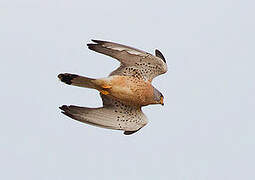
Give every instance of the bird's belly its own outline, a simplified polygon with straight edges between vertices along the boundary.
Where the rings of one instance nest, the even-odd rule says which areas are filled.
[[[116,76],[118,77],[114,77],[111,81],[111,84],[110,95],[125,102],[140,105],[147,105],[151,103],[149,101],[153,94],[153,90],[151,84],[142,80],[133,77],[125,76]]]

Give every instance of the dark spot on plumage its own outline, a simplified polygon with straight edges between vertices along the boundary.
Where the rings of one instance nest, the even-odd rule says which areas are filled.
[[[69,85],[73,84],[72,83],[72,80],[77,77],[79,76],[74,74],[70,74],[64,73],[66,74],[59,74],[58,77],[61,81]]]

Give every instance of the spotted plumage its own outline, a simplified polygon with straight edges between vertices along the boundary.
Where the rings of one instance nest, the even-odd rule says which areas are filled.
[[[58,75],[59,79],[66,84],[95,89],[99,91],[103,102],[103,107],[97,108],[80,107],[71,105],[71,106],[64,105],[60,107],[62,113],[76,120],[92,125],[110,129],[124,130],[124,134],[128,135],[138,131],[140,129],[147,124],[147,119],[141,110],[141,107],[152,104],[163,104],[163,96],[156,88],[151,85],[151,81],[157,76],[166,72],[167,70],[166,60],[159,50],[155,51],[156,56],[140,50],[116,43],[96,40],[91,40],[95,43],[88,44],[88,48],[92,50],[112,57],[116,59],[122,64],[106,78],[94,79],[72,74],[66,73]]]

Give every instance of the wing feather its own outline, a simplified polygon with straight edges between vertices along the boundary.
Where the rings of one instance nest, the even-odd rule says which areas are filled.
[[[62,113],[74,119],[87,124],[104,128],[119,130],[124,130],[126,135],[132,134],[140,129],[147,124],[147,120],[146,116],[142,112],[140,107],[130,106],[125,104],[120,101],[104,95],[101,95],[103,102],[103,107],[97,108],[93,108],[81,107],[70,105],[71,106],[64,105],[60,107]]]
[[[87,44],[89,49],[103,54],[107,55],[116,59],[121,63],[120,67],[114,71],[109,75],[116,75],[135,76],[142,79],[150,81],[157,76],[161,74],[163,74],[167,72],[167,68],[166,61],[161,52],[159,50],[155,50],[156,56],[141,50],[127,46],[111,42],[104,41],[98,40],[92,40],[94,43]]]

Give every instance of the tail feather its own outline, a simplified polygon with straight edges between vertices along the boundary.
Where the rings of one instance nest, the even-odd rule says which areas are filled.
[[[85,77],[74,74],[65,73],[63,74],[59,74],[58,77],[61,81],[69,85],[79,86],[80,87],[92,88],[96,88],[94,82],[93,84],[93,80],[96,80],[94,79]]]

